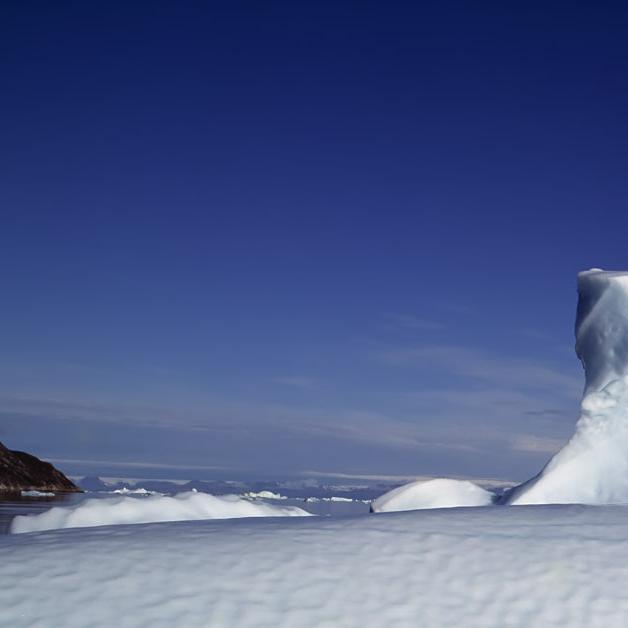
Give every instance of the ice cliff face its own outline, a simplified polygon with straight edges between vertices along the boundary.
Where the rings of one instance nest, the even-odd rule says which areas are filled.
[[[628,502],[628,272],[610,272],[594,269],[578,274],[579,298],[576,325],[576,351],[585,369],[585,388],[581,405],[581,415],[572,438],[549,462],[539,474],[507,495],[505,502],[512,504],[566,503],[585,503],[592,504]]]

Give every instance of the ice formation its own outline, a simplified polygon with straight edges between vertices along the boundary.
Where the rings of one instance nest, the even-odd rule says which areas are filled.
[[[9,628],[61,627],[66,628],[173,628],[237,627],[242,628],[404,628],[457,626],[467,628],[554,628],[623,628],[628,616],[628,520],[626,507],[557,506],[447,509],[353,517],[289,518],[198,521],[66,530],[0,537],[0,625]]]
[[[139,495],[143,496],[154,495],[160,495],[163,494],[156,491],[152,491],[144,488],[136,488],[132,489],[125,487],[111,491],[111,493],[121,495]]]
[[[250,499],[266,499],[283,500],[288,499],[286,496],[266,490],[263,490],[259,492],[255,492],[251,491],[244,493],[243,497]]]
[[[371,512],[385,512],[465,506],[486,506],[493,502],[494,495],[469,481],[446,479],[434,479],[426,481],[416,481],[391,490],[373,501],[371,508]]]
[[[195,492],[184,492],[173,497],[163,496],[151,496],[141,499],[131,497],[99,498],[88,499],[75,506],[67,507],[56,507],[37,515],[22,515],[14,518],[11,525],[11,533],[20,533],[65,528],[88,527],[119,524],[134,524],[154,522],[252,517],[311,516],[308,512],[297,507],[281,507],[260,502],[254,503],[234,495],[216,496]]]
[[[555,455],[538,475],[509,493],[505,501],[512,504],[571,503],[599,504],[628,502],[628,272],[611,272],[593,269],[579,274],[578,279],[579,298],[576,325],[576,350],[585,370],[585,386],[581,408],[581,415],[574,434],[567,444]]]
[[[499,503],[516,505],[562,503],[604,504],[628,503],[628,273],[594,269],[578,273],[579,298],[576,321],[576,352],[584,367],[585,383],[580,416],[574,434],[569,441],[549,462],[537,476],[506,493]],[[492,502],[492,494],[470,483],[451,480],[435,480],[426,482],[415,482],[394,490],[378,498],[371,507],[374,512],[460,506],[486,505]]]

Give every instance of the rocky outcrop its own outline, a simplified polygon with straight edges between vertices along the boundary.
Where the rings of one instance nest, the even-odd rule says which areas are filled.
[[[32,490],[62,492],[81,492],[79,488],[62,473],[51,464],[43,461],[32,455],[22,452],[9,450],[0,442],[0,492],[19,492],[23,490]]]

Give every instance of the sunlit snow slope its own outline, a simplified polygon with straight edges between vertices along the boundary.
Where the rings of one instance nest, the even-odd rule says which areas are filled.
[[[609,272],[596,269],[580,273],[578,277],[579,297],[576,326],[576,351],[583,364],[586,378],[580,416],[574,436],[550,461],[538,476],[512,491],[506,502],[513,504],[564,503],[575,502],[593,504],[628,502],[628,272]]]

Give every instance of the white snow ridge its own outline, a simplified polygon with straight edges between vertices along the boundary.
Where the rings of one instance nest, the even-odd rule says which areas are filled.
[[[67,507],[56,507],[37,515],[16,516],[10,525],[12,534],[63,528],[89,527],[106,525],[212,519],[251,517],[311,516],[308,512],[293,506],[281,507],[260,502],[254,503],[234,495],[217,496],[196,492],[185,492],[172,497],[155,495],[142,500],[131,497],[123,497],[104,499],[88,499],[75,506]]]

